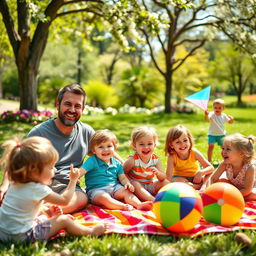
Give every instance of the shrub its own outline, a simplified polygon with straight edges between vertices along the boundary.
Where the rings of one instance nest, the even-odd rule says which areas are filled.
[[[11,111],[7,111],[3,112],[0,116],[0,121],[1,123],[14,122],[14,121],[21,122],[37,124],[39,122],[45,121],[51,118],[53,114],[51,111],[47,110],[42,111],[24,110],[18,110],[17,112]]]

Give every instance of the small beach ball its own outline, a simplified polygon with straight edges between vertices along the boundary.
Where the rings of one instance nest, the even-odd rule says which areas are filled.
[[[239,190],[234,186],[228,183],[219,182],[213,184],[206,188],[202,194],[203,208],[203,216],[206,221],[221,225],[227,226],[236,224],[240,219],[242,215],[244,210],[245,204],[243,196]]]
[[[175,182],[166,185],[160,189],[155,198],[153,205],[153,211],[158,221],[166,228],[171,231],[176,232],[185,232],[191,230],[199,221],[201,217],[202,211],[202,201],[200,196],[198,192],[186,183],[179,182]]]

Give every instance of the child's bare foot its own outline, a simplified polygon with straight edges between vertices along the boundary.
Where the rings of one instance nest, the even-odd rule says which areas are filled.
[[[124,210],[130,211],[134,209],[134,207],[133,206],[128,204],[124,204],[123,208],[121,209]]]
[[[140,202],[142,203],[138,205],[137,209],[140,210],[144,210],[148,211],[152,209],[153,205],[153,202],[151,201],[147,201],[143,202]]]
[[[99,236],[105,233],[107,230],[109,226],[109,224],[107,223],[102,223],[104,224],[99,224],[92,227],[91,230],[91,235],[94,236]]]

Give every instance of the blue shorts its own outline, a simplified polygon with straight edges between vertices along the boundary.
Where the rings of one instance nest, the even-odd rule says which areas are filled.
[[[118,183],[119,184],[110,184],[106,186],[89,190],[88,192],[87,190],[87,195],[90,203],[93,203],[93,200],[95,196],[102,193],[106,193],[110,195],[112,197],[113,197],[115,192],[123,188],[124,188],[124,186]]]
[[[220,146],[224,145],[223,144],[222,140],[225,136],[226,135],[216,136],[212,135],[208,135],[208,141],[209,145],[211,143],[216,143]]]

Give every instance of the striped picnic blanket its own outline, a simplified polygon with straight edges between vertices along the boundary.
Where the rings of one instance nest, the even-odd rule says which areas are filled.
[[[194,237],[205,234],[213,232],[226,232],[233,231],[241,229],[247,229],[256,230],[256,202],[247,202],[244,212],[240,220],[236,225],[232,226],[221,226],[206,222],[202,217],[199,222],[193,229],[188,232],[184,233],[177,233],[171,232],[166,229],[159,223],[157,221],[152,211],[146,211],[134,210],[130,211],[112,210],[103,209],[97,206],[93,205],[89,205],[86,209],[81,211],[74,214],[73,215],[78,223],[88,226],[97,224],[105,222],[109,223],[109,228],[108,233],[131,234],[146,234],[163,235],[186,236]]]

